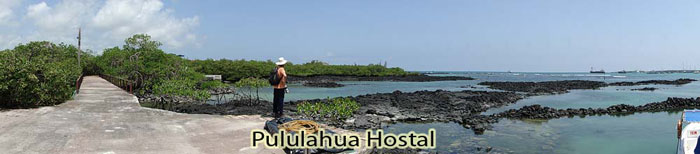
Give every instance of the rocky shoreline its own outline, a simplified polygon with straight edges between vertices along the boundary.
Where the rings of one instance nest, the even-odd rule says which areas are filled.
[[[610,86],[628,86],[647,85],[653,84],[666,85],[682,85],[690,83],[698,80],[693,79],[683,78],[675,80],[649,80],[634,82],[616,82],[608,84]]]
[[[306,82],[302,84],[303,86],[312,87],[332,88],[342,87],[345,86],[345,85],[334,82],[329,81],[325,81],[323,82]]]
[[[576,109],[572,108],[562,109],[558,109],[547,107],[543,107],[539,104],[526,106],[519,109],[511,109],[503,112],[490,115],[480,115],[464,118],[463,127],[470,128],[477,134],[483,133],[483,131],[491,128],[490,124],[497,123],[501,118],[518,119],[538,119],[543,120],[554,119],[564,117],[571,117],[578,116],[582,117],[594,115],[628,115],[641,112],[649,112],[680,111],[684,109],[700,107],[700,97],[696,98],[682,98],[670,97],[664,101],[635,106],[624,104],[613,105],[606,108],[580,108]]]
[[[324,121],[324,123],[345,129],[351,129],[355,130],[384,128],[388,124],[398,122],[457,122],[466,128],[471,129],[477,134],[481,134],[486,130],[491,129],[491,125],[504,118],[515,119],[552,119],[564,117],[599,115],[624,115],[643,112],[677,111],[686,108],[695,108],[700,107],[700,98],[669,98],[665,101],[636,106],[621,104],[603,108],[556,109],[539,105],[525,106],[519,109],[513,109],[490,115],[479,114],[491,108],[499,107],[514,103],[527,96],[511,92],[461,91],[455,92],[439,90],[435,91],[420,91],[408,93],[400,92],[371,94],[349,97],[362,105],[353,117],[345,121],[339,122]],[[182,113],[201,114],[234,115],[256,115],[271,116],[270,111],[272,107],[271,102],[262,101],[252,105],[246,102],[238,101],[232,101],[227,103],[215,105],[208,104],[182,103],[163,105],[169,110]],[[304,101],[286,102],[284,109],[287,116],[298,118],[296,105]],[[304,100],[310,102],[324,101],[320,99],[314,100]]]
[[[557,109],[546,107],[542,107],[539,105],[535,105],[525,106],[519,109],[512,109],[491,116],[494,116],[504,118],[510,118],[543,119],[551,119],[563,117],[597,115],[609,114],[610,115],[625,115],[640,112],[650,112],[673,111],[678,111],[689,108],[695,108],[700,107],[700,97],[696,98],[685,98],[669,97],[665,101],[649,103],[643,105],[635,106],[624,104],[613,105],[606,108],[583,108],[575,109],[571,108],[565,109]]]
[[[492,89],[495,89],[507,91],[524,92],[532,95],[551,94],[557,94],[566,93],[570,90],[577,89],[596,89],[607,86],[605,82],[596,81],[578,80],[565,80],[561,81],[555,81],[533,82],[482,82],[477,84],[487,86]]]
[[[446,91],[442,90],[428,91],[380,93],[347,97],[359,103],[360,107],[351,118],[344,121],[325,121],[324,123],[345,129],[375,129],[382,128],[391,123],[400,122],[456,122],[478,134],[490,128],[490,124],[495,123],[502,118],[527,118],[546,119],[567,116],[581,116],[597,114],[613,114],[642,111],[646,112],[652,109],[663,111],[679,107],[674,103],[689,104],[678,98],[669,99],[666,103],[655,103],[654,108],[646,107],[636,107],[622,104],[603,109],[554,109],[537,105],[527,106],[517,110],[511,110],[491,115],[481,115],[481,113],[489,109],[505,106],[532,95],[564,93],[571,89],[589,89],[607,86],[605,83],[596,81],[573,80],[573,81],[521,82],[492,82],[486,84],[495,88],[512,90],[518,92],[478,91],[465,90],[461,91]],[[167,98],[163,100],[152,98],[142,98],[141,101],[154,102],[155,107],[182,113],[240,115],[247,115],[256,114],[266,116],[271,116],[272,103],[267,101],[253,103],[236,100],[216,105],[200,103],[185,103],[177,98]],[[288,117],[299,118],[295,105],[304,102],[312,102],[327,101],[324,99],[314,99],[289,102],[285,103],[284,110]],[[674,84],[681,83],[675,81],[684,81],[679,79],[674,81],[657,80],[653,83],[665,83]]]
[[[658,89],[659,88],[649,87],[646,87],[642,88],[630,89],[633,91],[654,91]]]
[[[511,82],[507,81],[503,82],[482,82],[477,84],[487,86],[492,89],[495,89],[507,91],[522,92],[532,95],[559,94],[566,93],[570,90],[579,89],[596,89],[609,86],[633,86],[654,84],[665,85],[682,85],[690,83],[698,80],[692,79],[683,78],[675,80],[648,80],[636,82],[621,82],[607,83],[599,81],[577,80],[548,81],[538,82]],[[643,88],[637,90],[657,90],[655,89]]]
[[[353,117],[343,122],[335,122],[327,121],[328,124],[345,129],[371,129],[382,128],[388,123],[403,121],[425,122],[436,121],[461,123],[466,115],[477,115],[491,108],[512,104],[526,96],[512,92],[463,91],[451,91],[437,90],[435,91],[420,91],[407,93],[399,91],[391,93],[385,93],[369,94],[351,97],[346,97],[356,101],[361,107],[355,112]],[[272,103],[264,100],[254,103],[237,100],[215,105],[203,103],[189,103],[182,101],[170,100],[162,101],[156,97],[154,98],[144,98],[139,100],[144,104],[150,104],[154,107],[183,113],[202,114],[233,115],[256,115],[271,116]],[[286,115],[295,118],[299,117],[296,109],[296,105],[303,102],[314,102],[325,101],[325,99],[302,100],[301,101],[285,102],[284,110]]]
[[[354,113],[352,117],[344,121],[320,121],[326,124],[345,129],[355,130],[384,128],[389,124],[397,122],[456,122],[477,134],[481,134],[492,128],[491,124],[497,123],[500,119],[552,119],[566,117],[600,115],[627,115],[639,112],[652,112],[677,111],[687,108],[700,108],[700,98],[669,98],[664,101],[635,106],[623,104],[613,105],[606,108],[578,108],[558,109],[536,105],[525,106],[519,109],[513,109],[489,115],[480,114],[489,109],[505,106],[532,95],[553,94],[565,93],[573,89],[595,89],[608,86],[626,86],[652,84],[661,84],[680,85],[689,83],[696,80],[690,79],[679,79],[677,80],[652,80],[636,82],[619,82],[607,84],[603,82],[578,80],[533,82],[483,82],[478,84],[505,91],[446,91],[442,90],[430,91],[379,93],[347,97],[360,104],[359,110]],[[192,103],[163,104],[161,100],[160,106],[172,111],[184,113],[203,114],[238,115],[256,115],[271,116],[272,103],[267,101],[252,103],[235,100],[227,103],[217,105]],[[316,99],[299,101],[286,102],[284,108],[286,116],[297,118],[301,117],[297,114],[296,105],[303,102],[314,102],[325,101],[325,99]],[[638,90],[656,90],[649,86]],[[158,101],[158,99],[139,99],[146,101]]]
[[[382,93],[362,95],[349,98],[361,104],[359,110],[355,112],[353,117],[342,122],[327,122],[328,124],[345,129],[353,129],[357,130],[366,129],[376,129],[385,127],[386,124],[404,121],[405,122],[429,122],[433,121],[462,123],[464,117],[469,117],[472,115],[477,115],[491,108],[504,106],[516,102],[526,96],[512,92],[498,92],[476,91],[449,91],[437,90],[435,91],[421,91],[406,93],[400,91],[396,91],[392,93]],[[304,100],[308,102],[314,102],[325,101],[321,99]],[[292,106],[305,101],[297,101],[288,103]]]
[[[321,82],[338,81],[392,81],[415,82],[419,82],[442,81],[467,80],[473,80],[475,79],[470,77],[456,76],[431,76],[422,74],[420,75],[393,76],[330,76],[326,75],[320,76],[290,76],[287,80],[291,83]]]

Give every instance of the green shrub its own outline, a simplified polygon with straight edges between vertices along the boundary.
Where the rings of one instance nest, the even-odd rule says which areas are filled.
[[[330,65],[326,63],[318,61],[313,61],[303,64],[297,64],[289,63],[284,67],[291,76],[309,76],[326,75],[349,76],[394,76],[417,75],[416,73],[407,72],[400,68],[388,68],[384,66],[375,64],[365,65]],[[270,61],[236,60],[221,59],[219,60],[208,59],[206,60],[195,60],[190,62],[190,65],[198,72],[207,74],[222,75],[223,80],[236,81],[250,77],[254,77],[261,78],[269,76],[269,74],[275,67],[274,62]]]
[[[195,81],[181,80],[164,80],[153,86],[152,90],[153,90],[154,94],[159,95],[169,95],[188,96],[193,98],[197,100],[206,100],[211,96],[208,92],[204,90],[200,90],[196,89]]]
[[[80,75],[82,70],[77,64],[77,48],[63,44],[56,45],[49,42],[31,42],[25,45],[20,45],[11,50],[0,51],[0,107],[9,108],[21,108],[60,104],[71,98],[74,88],[76,80]]]
[[[355,101],[349,98],[335,98],[333,99],[329,99],[329,102],[313,102],[315,103],[307,102],[303,102],[297,105],[297,109],[299,113],[300,113],[304,116],[309,118],[313,118],[321,120],[329,120],[327,119],[336,120],[343,120],[348,118],[352,116],[355,111],[359,109],[359,104]]]
[[[230,81],[237,81],[246,78],[252,77],[256,77],[261,78],[269,75],[270,71],[274,69],[275,67],[274,63],[270,61],[234,60],[230,60],[226,59],[216,60],[209,59],[205,60],[197,60],[191,61],[190,65],[197,71],[205,74],[222,75],[222,79]]]
[[[192,97],[198,100],[203,100],[208,99],[209,94],[199,88],[196,84],[204,79],[204,75],[187,66],[188,60],[173,54],[166,53],[159,48],[162,44],[159,42],[151,40],[150,36],[143,34],[137,34],[125,40],[125,44],[121,48],[117,47],[105,49],[102,55],[96,58],[94,63],[98,66],[102,73],[127,79],[135,82],[139,94],[151,93],[161,95],[176,95]]]

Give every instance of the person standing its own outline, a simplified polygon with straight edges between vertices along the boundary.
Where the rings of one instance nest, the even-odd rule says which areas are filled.
[[[288,92],[286,83],[287,81],[287,75],[285,70],[284,67],[287,62],[283,57],[280,57],[278,62],[274,63],[277,65],[276,70],[276,74],[279,79],[279,83],[275,85],[273,85],[274,92],[273,105],[273,113],[275,118],[279,118],[283,116],[283,110],[284,94]]]

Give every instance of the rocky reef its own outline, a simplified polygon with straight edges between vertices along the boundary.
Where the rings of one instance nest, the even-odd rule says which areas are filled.
[[[633,91],[654,91],[658,89],[659,88],[649,87],[646,87],[642,88],[630,89]]]
[[[482,82],[477,84],[482,85],[489,86],[489,88],[494,89],[509,91],[524,92],[532,95],[551,94],[556,94],[565,93],[569,90],[576,89],[595,89],[606,86],[605,82],[596,81],[578,80],[565,80],[561,81],[555,81],[533,82]]]
[[[635,106],[624,104],[613,105],[606,108],[580,108],[576,109],[572,108],[562,109],[558,109],[547,107],[543,107],[540,105],[533,105],[525,106],[519,109],[512,109],[502,112],[490,115],[477,115],[463,118],[464,120],[462,123],[464,127],[473,129],[475,133],[479,134],[483,133],[483,131],[491,128],[490,124],[497,123],[501,118],[518,119],[552,119],[564,117],[599,115],[627,115],[639,112],[651,112],[674,111],[679,111],[684,109],[700,107],[700,97],[696,98],[679,98],[671,97],[664,101],[651,103],[643,105]]]
[[[479,91],[466,90],[462,91],[446,91],[442,90],[407,92],[395,91],[391,93],[378,93],[347,97],[360,104],[360,108],[353,114],[352,118],[342,121],[325,122],[328,124],[345,129],[373,129],[385,127],[387,123],[402,122],[455,122],[480,134],[491,128],[491,124],[498,122],[501,118],[520,119],[550,119],[564,117],[608,114],[613,115],[623,115],[638,112],[651,112],[670,111],[700,107],[700,98],[670,98],[665,101],[636,106],[621,104],[603,108],[556,109],[537,105],[526,106],[519,109],[513,109],[490,115],[481,115],[481,113],[489,109],[505,106],[531,95],[543,94],[562,93],[572,89],[594,89],[609,85],[602,82],[594,81],[570,80],[568,81],[527,82],[484,82],[480,83],[494,88],[517,92]],[[257,114],[267,116],[271,116],[272,103],[267,101],[253,102],[247,102],[239,100],[234,100],[227,103],[217,105],[198,103],[182,103],[170,104],[156,103],[155,107],[185,113],[243,115]],[[326,101],[322,99],[286,102],[284,109],[287,116],[298,118],[296,105],[302,102],[313,102]],[[690,80],[661,81],[657,80],[642,83],[656,83],[673,84],[682,83]],[[158,99],[146,98],[141,100],[158,102]]]
[[[477,115],[491,108],[504,106],[515,102],[525,97],[523,94],[517,94],[512,92],[463,91],[451,91],[437,90],[435,91],[419,91],[406,93],[406,92],[397,91],[390,93],[381,93],[356,96],[349,98],[359,103],[361,107],[354,114],[352,118],[342,122],[333,123],[333,125],[347,129],[361,129],[380,128],[384,126],[383,124],[401,121],[431,121],[456,122],[461,123],[463,117],[470,117],[464,115]],[[156,108],[160,108],[177,112],[199,114],[245,115],[260,114],[260,115],[269,116],[272,109],[272,103],[267,101],[251,102],[236,100],[217,105],[201,103],[170,103],[167,101],[160,101],[157,99],[143,99],[142,103],[151,102]],[[285,102],[284,110],[287,115],[293,117],[297,117],[296,105],[302,102],[312,102],[325,101],[321,99]]]
[[[698,80],[693,79],[683,78],[675,80],[649,80],[634,82],[616,82],[608,84],[610,86],[628,86],[647,85],[651,84],[670,85],[682,85],[690,83]]]
[[[557,94],[566,93],[570,90],[579,89],[597,89],[602,87],[613,86],[628,86],[647,85],[652,84],[675,85],[681,85],[690,83],[697,80],[693,79],[681,78],[683,79],[671,80],[649,80],[634,82],[621,82],[607,83],[599,81],[575,80],[550,81],[538,82],[482,82],[477,84],[482,85],[490,87],[488,88],[507,91],[524,92],[530,95]],[[647,88],[648,89],[638,89],[641,90],[652,90]]]
[[[511,92],[498,92],[476,91],[449,91],[437,90],[435,91],[421,91],[406,93],[400,91],[396,91],[392,93],[382,93],[362,95],[349,98],[358,102],[361,106],[359,110],[355,112],[353,117],[342,123],[335,124],[336,126],[348,129],[364,129],[381,128],[387,123],[391,123],[399,121],[414,121],[423,122],[431,121],[454,122],[461,123],[464,115],[476,115],[491,108],[504,106],[515,102],[525,97],[524,95]],[[320,99],[314,100],[305,100],[312,102],[324,101]],[[296,104],[304,101],[296,101],[289,104]]]
[[[334,82],[326,81],[322,81],[324,82],[306,82],[302,84],[303,86],[312,87],[317,87],[330,88],[334,88],[341,87],[345,86],[345,85]]]
[[[671,97],[664,101],[651,103],[643,105],[635,106],[624,104],[613,105],[606,108],[584,108],[574,109],[570,108],[566,109],[557,109],[535,105],[525,106],[519,109],[513,109],[492,115],[499,117],[516,118],[539,119],[550,119],[562,117],[573,116],[600,115],[604,114],[617,115],[622,115],[640,112],[677,111],[689,108],[693,108],[700,107],[700,97],[696,98],[681,98]]]

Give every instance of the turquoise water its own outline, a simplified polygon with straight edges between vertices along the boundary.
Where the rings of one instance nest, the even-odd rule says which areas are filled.
[[[674,153],[676,144],[675,129],[675,124],[681,113],[642,113],[622,117],[602,116],[590,116],[583,118],[576,117],[572,118],[564,118],[545,121],[504,120],[494,125],[494,129],[486,132],[482,135],[474,135],[472,131],[464,128],[458,124],[448,123],[407,124],[407,123],[396,124],[384,129],[390,132],[406,132],[410,131],[425,132],[430,128],[436,128],[438,144],[437,151],[441,153],[470,153],[475,151],[475,147],[495,147],[495,152],[514,153],[546,153],[587,154],[626,153],[647,153],[651,154],[668,153]]]
[[[665,85],[622,86],[605,87],[598,90],[573,90],[565,94],[555,95],[535,96],[519,101],[515,104],[505,107],[492,109],[482,113],[483,114],[491,114],[501,112],[510,109],[517,109],[529,105],[538,104],[545,106],[564,109],[567,108],[605,108],[611,105],[618,104],[641,105],[653,102],[662,101],[666,100],[669,97],[700,97],[700,82],[694,82],[689,84],[681,86]],[[660,89],[653,91],[633,91],[629,89],[642,88],[645,87],[655,87]]]
[[[680,113],[658,112],[660,113],[641,113],[625,116],[596,116],[563,118],[544,121],[522,120],[511,120],[505,119],[493,125],[495,129],[487,131],[482,135],[475,135],[472,131],[454,123],[401,123],[388,126],[387,131],[396,133],[409,131],[426,132],[430,128],[436,128],[438,135],[438,146],[436,150],[442,153],[462,153],[473,152],[476,147],[494,147],[498,152],[515,153],[665,153],[675,153],[676,141],[676,122],[680,117]],[[453,72],[449,74],[436,74],[436,76],[470,76],[478,79],[470,81],[408,82],[339,82],[347,86],[339,88],[310,88],[297,85],[290,85],[290,93],[286,95],[287,100],[296,100],[392,92],[396,90],[407,92],[422,90],[491,90],[475,84],[485,81],[541,81],[564,80],[591,80],[609,82],[650,80],[654,79],[673,80],[680,78],[700,79],[700,74],[647,74],[639,73],[617,74],[562,73],[509,73],[487,72]],[[555,108],[596,108],[619,104],[639,105],[664,100],[668,97],[700,97],[700,81],[681,86],[659,85],[651,85],[627,87],[607,87],[596,90],[573,90],[569,93],[557,95],[536,96],[521,100],[509,106],[492,109],[482,114],[490,114],[509,109],[515,109],[527,105],[538,104]],[[631,91],[630,89],[643,87],[658,87],[657,91]],[[271,88],[267,88],[262,91],[265,99],[270,99]],[[459,88],[468,85],[477,87],[473,89]]]

